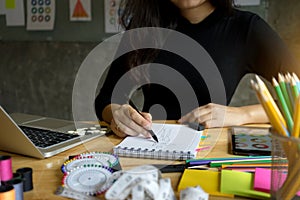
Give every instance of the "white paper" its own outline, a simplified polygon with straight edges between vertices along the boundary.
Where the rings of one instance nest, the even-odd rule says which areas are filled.
[[[155,149],[156,151],[160,150],[165,151],[167,150],[171,152],[174,151],[182,151],[186,152],[189,151],[194,152],[200,140],[202,132],[197,131],[188,127],[184,125],[169,124],[165,124],[153,123],[152,125],[152,129],[158,138],[159,142],[157,143],[151,139],[147,139],[140,137],[132,137],[128,136],[117,146],[126,147],[129,149],[133,148],[136,149],[146,149],[150,150]]]
[[[120,11],[120,0],[104,0],[104,5],[105,17],[104,15],[105,23],[105,32],[108,33],[114,33],[119,32],[121,31],[121,27],[119,21],[119,14],[118,14]]]
[[[260,5],[260,0],[234,0],[236,5],[245,6],[256,6]]]
[[[53,30],[54,26],[55,18],[55,0],[27,0],[27,30]]]
[[[15,2],[15,7],[13,8],[5,8],[6,21],[6,25],[9,26],[24,26],[25,24],[25,19],[24,4],[23,0],[14,0]],[[5,0],[2,1],[5,2]],[[2,14],[2,9],[1,12]]]
[[[69,7],[70,21],[91,21],[92,17],[91,16],[91,0],[69,0]]]

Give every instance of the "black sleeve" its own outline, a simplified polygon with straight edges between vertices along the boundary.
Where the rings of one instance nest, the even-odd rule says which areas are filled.
[[[279,36],[265,21],[255,14],[251,20],[251,21],[247,39],[248,63],[250,64],[249,71],[260,75],[264,77],[270,81],[273,76],[277,76],[279,72],[283,73],[290,72],[294,72],[300,76],[300,71],[293,56]]]
[[[137,88],[139,83],[142,82],[144,76],[140,75],[141,71],[137,70],[131,70],[132,68],[127,64],[129,63],[127,59],[131,57],[136,55],[134,51],[124,52],[124,55],[122,50],[127,49],[125,45],[130,45],[127,38],[122,38],[120,42],[119,46],[114,59],[111,64],[104,82],[95,100],[95,108],[98,119],[103,120],[102,113],[106,106],[113,103],[122,105],[128,103],[128,99],[135,91],[140,88]]]
[[[112,103],[112,99],[113,92],[118,82],[122,76],[124,74],[128,71],[125,66],[125,56],[122,56],[113,61],[109,69],[105,80],[95,100],[95,108],[97,117],[101,120],[103,120],[102,115],[104,108],[108,105]],[[113,103],[117,103],[121,104],[125,103],[123,99],[119,101]],[[125,98],[125,93],[124,96]]]

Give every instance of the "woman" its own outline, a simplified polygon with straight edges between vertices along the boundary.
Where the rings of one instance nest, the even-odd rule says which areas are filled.
[[[208,88],[200,74],[185,60],[169,52],[149,49],[139,50],[129,53],[114,61],[107,76],[106,80],[95,102],[97,117],[111,124],[112,130],[119,136],[123,137],[127,135],[135,136],[141,133],[146,137],[151,137],[147,130],[151,127],[152,115],[151,109],[156,105],[161,105],[167,114],[158,115],[155,119],[165,115],[167,119],[178,120],[179,123],[196,122],[203,124],[206,128],[237,125],[249,123],[264,123],[269,121],[261,105],[251,105],[240,107],[231,107],[227,106],[241,78],[248,73],[255,73],[261,75],[269,80],[279,72],[287,72],[283,67],[294,65],[285,46],[276,33],[257,15],[249,12],[238,10],[232,7],[232,0],[123,0],[124,9],[121,20],[123,26],[127,30],[144,27],[160,27],[175,30],[188,36],[199,43],[208,53],[215,63],[223,80],[226,94],[226,103],[222,105],[212,102]],[[142,115],[125,102],[111,102],[112,91],[121,77],[132,68],[145,63],[153,62],[160,63],[171,67],[187,78],[197,96],[198,104],[191,110],[177,111],[180,104],[172,92],[161,84],[151,84],[151,76],[148,84],[140,88],[144,96],[144,103]],[[147,72],[141,75],[136,74],[129,81],[136,81],[140,77],[147,77]]]

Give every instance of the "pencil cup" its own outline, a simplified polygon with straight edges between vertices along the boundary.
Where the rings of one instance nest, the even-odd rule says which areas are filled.
[[[271,130],[272,136],[272,163],[271,186],[271,199],[282,200],[289,200],[296,196],[300,196],[300,139],[296,138],[283,136],[279,134],[273,130]]]

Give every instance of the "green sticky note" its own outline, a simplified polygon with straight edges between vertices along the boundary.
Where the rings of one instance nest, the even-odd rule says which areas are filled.
[[[226,170],[222,170],[221,175],[221,182],[220,191],[223,193],[233,194],[235,195],[253,198],[258,199],[268,199],[270,198],[270,194],[268,193],[257,191],[253,189],[253,186],[254,176],[252,173],[236,171]]]
[[[15,0],[5,0],[5,8],[8,9],[15,9],[16,5]]]

